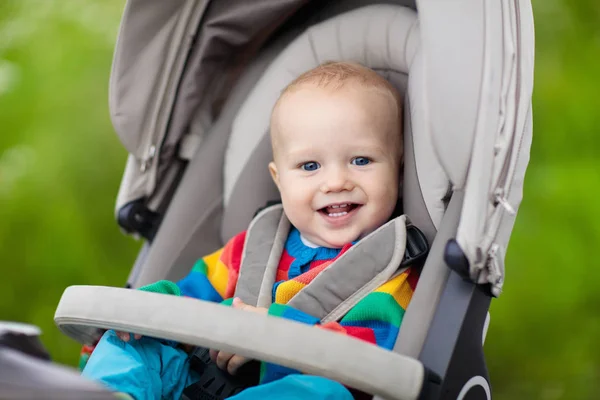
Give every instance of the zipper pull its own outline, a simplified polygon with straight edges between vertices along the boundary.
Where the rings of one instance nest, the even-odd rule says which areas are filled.
[[[504,194],[504,190],[500,189],[497,189],[494,194],[495,203],[500,205],[505,209],[508,214],[512,216],[516,215],[516,211],[515,210],[510,204],[506,198]]]
[[[488,252],[488,260],[487,264],[488,276],[488,280],[491,285],[491,293],[496,297],[500,296],[502,284],[504,280],[504,259],[501,246],[497,244],[493,244]]]
[[[141,160],[140,168],[140,172],[145,173],[148,168],[151,164],[156,154],[156,147],[155,145],[151,145],[145,158]]]

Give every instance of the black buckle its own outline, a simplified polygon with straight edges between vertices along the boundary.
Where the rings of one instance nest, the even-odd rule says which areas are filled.
[[[183,393],[182,400],[219,400],[228,398],[251,386],[258,384],[260,372],[260,363],[253,360],[241,367],[237,374],[233,376],[222,370],[210,359],[209,349],[201,347],[197,347],[192,354],[190,361],[190,369],[198,373],[200,380],[186,388]]]
[[[416,264],[424,260],[429,252],[429,244],[423,232],[413,225],[407,225],[406,230],[406,247],[404,257],[400,267],[405,267]]]
[[[160,218],[159,214],[148,209],[144,203],[143,199],[139,199],[128,203],[119,209],[117,217],[117,221],[120,227],[124,229],[128,234],[137,233],[149,241],[152,241],[158,229]]]

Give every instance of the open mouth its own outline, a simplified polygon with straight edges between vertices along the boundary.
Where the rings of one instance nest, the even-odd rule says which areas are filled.
[[[342,217],[350,213],[362,205],[354,203],[338,203],[336,204],[332,204],[322,208],[317,211],[332,218],[337,218]]]

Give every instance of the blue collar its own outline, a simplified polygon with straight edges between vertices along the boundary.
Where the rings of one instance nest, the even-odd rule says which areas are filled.
[[[302,274],[308,271],[311,262],[317,260],[331,260],[338,256],[341,251],[341,248],[337,249],[322,247],[318,247],[314,248],[306,245],[303,243],[299,232],[296,228],[292,226],[285,244],[285,249],[290,256],[294,259],[289,268],[288,273],[288,279],[293,279]],[[274,284],[272,291],[273,301],[275,301],[277,288],[284,281],[279,281]],[[359,241],[353,241],[353,245]]]
[[[312,247],[305,245],[302,241],[299,230],[292,226],[285,245],[285,248],[289,255],[297,259],[300,257],[305,257],[309,254],[312,256],[311,259],[318,260],[334,259],[341,251],[341,247],[337,249],[324,247]]]
[[[285,245],[285,248],[289,255],[295,259],[290,266],[288,273],[288,279],[292,279],[307,271],[309,266],[312,261],[321,260],[328,260],[333,259],[339,254],[341,250],[340,248],[336,249],[324,247],[318,247],[314,248],[306,245],[302,242],[299,230],[292,226]]]

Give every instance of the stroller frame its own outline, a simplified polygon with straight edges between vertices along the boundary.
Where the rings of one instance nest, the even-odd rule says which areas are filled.
[[[380,396],[401,399],[492,399],[482,344],[488,324],[491,298],[499,295],[504,279],[503,257],[521,196],[522,183],[531,137],[531,100],[533,61],[533,36],[530,0],[479,1],[475,0],[347,1],[333,15],[371,3],[394,3],[418,9],[424,65],[422,81],[430,83],[424,88],[434,151],[452,186],[438,199],[442,207],[435,224],[418,213],[410,219],[434,241],[421,279],[435,285],[438,297],[428,303],[416,293],[406,315],[393,353],[380,356],[382,363],[404,369],[386,373],[385,365],[369,365],[399,385],[365,388]],[[147,238],[128,283],[132,287],[143,285],[157,276],[153,266],[166,261],[157,255],[163,239],[160,234],[175,207],[179,188],[193,164],[193,157],[212,138],[201,136],[214,121],[210,111],[227,110],[218,94],[234,91],[241,71],[288,18],[307,18],[317,3],[306,0],[257,1],[255,9],[271,10],[268,22],[252,20],[252,14],[238,21],[246,38],[218,49],[205,58],[194,57],[209,47],[210,39],[202,29],[225,8],[243,7],[243,0],[214,1],[184,0],[173,2],[129,0],[124,16],[111,79],[111,109],[114,125],[130,155],[117,203],[117,219],[126,232]],[[200,338],[182,328],[177,333],[146,326],[143,315],[117,319],[115,311],[124,298],[139,312],[147,302],[166,301],[157,295],[112,288],[71,287],[64,292],[54,320],[65,333],[83,342],[93,342],[100,328],[123,329],[199,345],[212,345],[275,362],[285,358],[233,343],[232,338]],[[474,60],[448,56],[464,40],[486,45],[475,52],[482,79],[474,85],[468,71],[457,76],[464,88],[441,78],[449,67],[455,73]],[[170,28],[152,38],[155,52],[167,51],[165,62],[153,67],[139,50],[150,42],[130,39],[153,25]],[[225,315],[219,326],[224,329],[230,317],[250,328],[260,321],[233,310],[214,310],[204,303],[201,310]],[[447,116],[448,93],[480,106],[459,108],[456,115]],[[141,7],[156,7],[161,10],[152,22],[135,19]],[[219,73],[224,64],[210,63],[229,50],[234,67]],[[94,292],[99,296],[114,296],[102,310],[91,310],[99,297],[85,295]],[[122,84],[132,79],[131,70],[150,81]],[[167,265],[172,266],[190,256],[171,255]],[[381,350],[351,344],[367,354]],[[405,194],[415,188],[412,178],[406,180]],[[473,134],[466,139],[457,135],[467,127]],[[440,22],[446,19],[458,21],[456,29]],[[473,37],[471,29],[483,29],[484,37]],[[173,305],[188,307],[181,299],[168,299]],[[318,332],[318,340],[330,340],[328,332]],[[199,89],[208,97],[193,98],[192,94]],[[217,248],[217,240],[203,244],[208,248]],[[488,49],[487,45],[503,48],[498,53]],[[413,137],[407,137],[407,148],[413,147]],[[185,63],[200,60],[192,69]],[[265,326],[283,321],[261,321]],[[478,16],[470,20],[460,12]],[[298,35],[293,29],[281,35]],[[326,9],[332,2],[323,2],[321,6]],[[219,77],[209,85],[208,78]],[[407,392],[393,392],[398,387]]]

